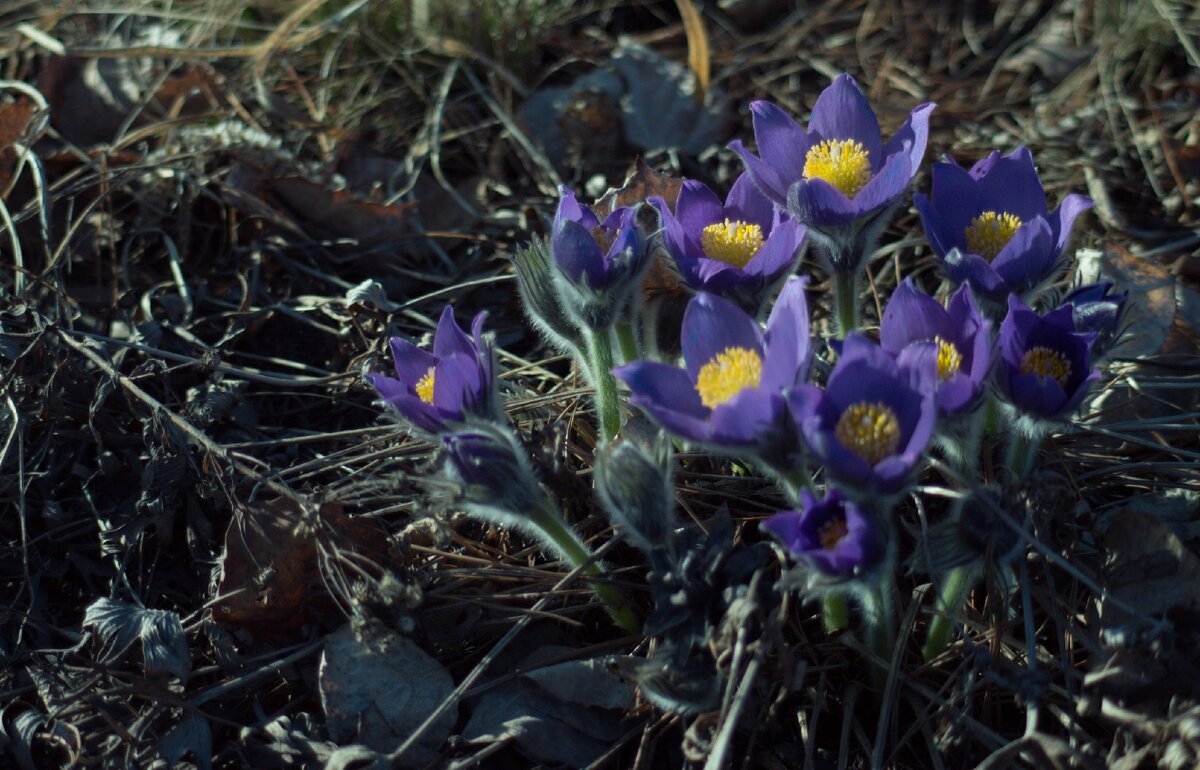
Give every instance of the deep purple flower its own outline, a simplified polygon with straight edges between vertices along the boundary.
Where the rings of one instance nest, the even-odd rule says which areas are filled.
[[[575,315],[577,322],[596,328],[607,327],[621,311],[639,282],[644,268],[648,265],[647,252],[636,222],[636,210],[632,208],[617,208],[601,222],[591,209],[579,204],[573,192],[565,186],[560,186],[560,201],[553,224],[551,250],[561,278],[559,284],[565,310]]]
[[[1028,149],[1021,146],[1006,156],[995,152],[966,171],[953,162],[935,163],[932,172],[932,189],[929,198],[919,193],[913,197],[931,245],[943,261],[947,276],[956,283],[969,283],[977,294],[994,302],[1002,302],[1009,293],[1016,293],[1027,299],[1062,270],[1061,257],[1067,246],[1075,218],[1093,204],[1089,198],[1075,194],[1068,195],[1057,210],[1048,212],[1045,193]]]
[[[798,511],[786,511],[775,515],[763,522],[762,527],[776,537],[792,555],[827,577],[844,579],[868,571],[879,562],[884,553],[883,544],[870,515],[836,489],[831,489],[823,500],[817,499],[805,488],[801,493],[802,510]]]
[[[820,230],[838,229],[886,208],[900,197],[918,169],[927,144],[929,115],[935,105],[929,103],[918,106],[897,134],[884,145],[875,113],[851,76],[844,73],[819,95],[806,131],[775,104],[764,101],[752,102],[753,125],[759,156],[752,155],[737,139],[729,147],[739,153],[757,187],[778,206],[786,209],[801,223]]]
[[[479,425],[473,429],[441,436],[443,454],[450,476],[462,485],[460,502],[468,506],[473,513],[506,526],[527,527],[544,501],[544,495],[526,456],[509,429]]]
[[[702,183],[692,180],[683,181],[673,214],[663,197],[649,199],[662,216],[664,242],[686,281],[693,289],[753,300],[776,279],[791,267],[805,234],[805,229],[777,210],[755,187],[748,174],[743,174],[735,182],[724,204]]]
[[[1014,296],[1009,296],[1009,311],[1000,328],[998,341],[1001,367],[997,377],[999,386],[1007,401],[1024,414],[1040,420],[1063,420],[1079,407],[1089,388],[1101,375],[1092,365],[1090,347],[1096,335],[1077,332],[1071,306],[1064,306],[1040,316]]]
[[[492,342],[481,333],[487,312],[480,312],[472,322],[472,334],[469,338],[455,321],[452,308],[448,305],[442,313],[434,338],[432,354],[403,339],[395,338],[390,341],[396,377],[368,373],[367,378],[384,401],[418,429],[431,433],[439,433],[471,416],[494,421],[500,419],[494,384],[494,355]]]
[[[1077,331],[1093,333],[1096,337],[1092,347],[1093,356],[1101,356],[1119,336],[1124,319],[1129,291],[1115,292],[1112,282],[1101,282],[1078,287],[1069,293],[1063,300],[1061,305],[1071,305],[1073,318]]]
[[[782,419],[785,407],[783,393],[802,384],[808,376],[811,352],[808,311],[804,293],[806,278],[792,278],[786,283],[771,312],[765,334],[751,317],[732,303],[716,295],[701,293],[691,300],[683,317],[682,337],[685,368],[649,361],[637,361],[614,370],[614,374],[632,390],[632,401],[672,434],[725,451],[744,452],[763,458],[777,457],[782,447],[790,444],[791,432]]]
[[[889,354],[860,334],[852,333],[843,343],[841,355],[810,415],[799,420],[810,451],[820,458],[829,474],[857,493],[891,493],[901,489],[921,459],[934,431],[937,409],[934,401],[936,374],[930,360],[923,368],[903,366]]]
[[[880,331],[881,347],[890,354],[902,357],[902,365],[910,358],[928,357],[935,361],[937,376],[936,403],[941,414],[947,415],[962,411],[974,405],[983,391],[991,362],[991,322],[984,318],[976,306],[969,287],[964,285],[952,297],[947,308],[915,287],[909,277],[894,291],[883,314]]]

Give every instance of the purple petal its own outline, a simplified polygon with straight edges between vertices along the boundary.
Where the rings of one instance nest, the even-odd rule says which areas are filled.
[[[598,225],[599,221],[593,211],[579,204],[573,191],[564,185],[559,186],[560,199],[554,222],[554,227],[556,231],[563,221],[571,221],[577,223],[589,232]]]
[[[592,234],[591,229],[586,229],[575,221],[565,220],[558,227],[553,236],[552,249],[555,261],[559,268],[572,283],[584,282],[590,287],[601,287],[607,284],[607,274],[604,263],[604,255]]]
[[[772,234],[772,226],[775,216],[775,209],[771,202],[755,185],[750,173],[744,172],[735,181],[725,201],[725,217],[759,225],[765,235]]]
[[[1031,153],[1026,147],[1019,147],[1011,153],[991,161],[990,169],[979,181],[979,203],[980,211],[1008,212],[1016,215],[1024,222],[1039,216],[1044,217],[1048,214],[1044,189],[1036,171]]]
[[[738,287],[760,282],[761,278],[723,261],[704,258],[677,259],[675,261],[680,273],[689,286],[697,290],[717,294],[724,294]]]
[[[933,103],[925,103],[915,108],[899,131],[889,140],[883,148],[884,157],[888,157],[901,152],[907,156],[910,168],[915,170],[921,167],[927,145],[930,114],[937,105]]]
[[[883,349],[894,355],[898,354],[912,342],[934,340],[937,336],[952,342],[957,336],[952,327],[947,313],[936,300],[917,289],[911,278],[905,279],[894,291],[883,313],[880,330],[880,342]]]
[[[426,351],[399,337],[390,340],[390,346],[393,356],[395,371],[399,380],[410,388],[420,381],[437,362],[437,358]]]
[[[733,446],[748,446],[762,443],[764,436],[773,433],[781,427],[784,408],[783,396],[759,388],[747,388],[713,409],[709,420],[710,430],[710,441],[718,445]]]
[[[438,361],[434,379],[433,404],[443,414],[460,420],[466,411],[473,411],[485,389],[477,359],[472,355],[453,354]]]
[[[692,299],[685,310],[682,326],[682,348],[688,374],[694,382],[701,368],[719,354],[730,348],[744,348],[762,355],[763,349],[762,333],[755,321],[730,301],[709,293],[701,293]]]
[[[739,154],[745,166],[745,174],[749,175],[754,184],[764,196],[771,200],[775,205],[782,206],[786,204],[790,180],[786,179],[770,164],[762,160],[748,151],[740,140],[733,140],[727,147]]]
[[[443,427],[443,423],[435,408],[409,392],[409,388],[397,380],[380,375],[367,375],[368,379],[380,395],[383,401],[396,410],[400,416],[420,429],[432,433],[440,431]]]
[[[1054,250],[1053,237],[1049,223],[1044,218],[1037,218],[1022,225],[991,263],[994,270],[1005,282],[1010,290],[1020,292],[1036,286],[1052,274],[1058,259],[1058,253]]]
[[[950,249],[955,248],[958,241],[949,228],[945,226],[941,216],[941,212],[932,204],[931,200],[921,193],[915,193],[913,197],[913,203],[921,219],[927,240],[938,256],[944,256]]]
[[[707,226],[725,220],[722,203],[708,187],[695,180],[686,180],[682,184],[676,204],[675,215],[681,226],[687,241],[695,246],[699,245],[702,231]]]
[[[787,211],[794,216],[796,220],[808,226],[822,229],[845,225],[853,221],[863,213],[860,207],[823,179],[800,179],[793,184],[787,195]]]
[[[766,281],[771,281],[786,269],[791,266],[806,234],[806,229],[789,218],[782,221],[771,232],[760,249],[745,266],[744,271],[748,274],[765,277]]]
[[[954,247],[943,257],[943,265],[947,278],[955,284],[969,284],[975,292],[986,297],[997,299],[1007,295],[1009,291],[1008,285],[987,260],[978,255],[964,252]]]
[[[1055,378],[1023,374],[1010,370],[1009,377],[1010,398],[1013,404],[1023,411],[1029,412],[1037,416],[1048,418],[1056,416],[1067,403],[1067,394]]]
[[[654,196],[647,201],[659,212],[663,240],[668,253],[677,260],[698,257],[698,250],[694,252],[689,244],[682,225],[675,217],[664,199],[659,196]]]
[[[672,433],[697,442],[706,442],[709,436],[708,419],[711,411],[702,404],[699,396],[686,372],[679,368],[651,361],[637,361],[613,370],[613,374],[627,385],[632,392],[630,402],[646,411],[654,420]]]
[[[774,303],[767,325],[765,336],[766,351],[761,386],[766,390],[777,392],[803,384],[807,378],[811,353],[810,326],[809,313],[805,294],[806,278],[790,278]]]
[[[476,352],[472,339],[468,337],[455,320],[452,307],[447,305],[441,314],[434,338],[433,349],[434,356],[440,359],[456,354],[474,357]]]
[[[896,154],[886,159],[882,167],[855,196],[854,203],[860,215],[868,213],[891,203],[904,192],[913,176],[915,169],[909,165],[908,157],[904,154]]]
[[[1063,254],[1069,242],[1074,222],[1079,215],[1093,206],[1093,201],[1088,197],[1076,194],[1069,194],[1049,217],[1053,232],[1054,230],[1056,254]]]
[[[931,199],[941,228],[938,234],[947,251],[954,247],[965,248],[965,230],[980,212],[979,199],[979,184],[969,173],[954,163],[935,163],[931,169],[932,185]]]
[[[874,112],[851,75],[843,74],[834,79],[833,83],[820,94],[814,106],[808,129],[822,140],[838,140],[851,139],[860,143],[867,152],[873,169],[878,169],[883,163],[880,128]]]
[[[762,160],[776,170],[778,177],[783,180],[781,188],[785,195],[790,183],[803,177],[807,153],[814,141],[794,120],[775,104],[765,101],[755,101],[750,104],[755,140]],[[768,197],[772,197],[768,191],[764,190]]]

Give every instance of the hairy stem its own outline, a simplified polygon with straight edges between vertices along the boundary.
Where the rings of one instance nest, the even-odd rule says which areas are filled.
[[[846,594],[841,592],[831,592],[825,594],[822,600],[823,621],[826,632],[831,634],[842,631],[849,626],[849,619],[850,615],[848,598]]]
[[[614,364],[611,344],[608,329],[590,329],[586,331],[588,354],[592,383],[595,390],[595,403],[601,438],[605,444],[611,442],[621,428],[620,406],[617,391],[616,381],[611,372]]]
[[[548,501],[533,513],[532,519],[533,523],[546,542],[574,568],[586,562],[591,556],[591,552],[577,533],[564,522]],[[617,626],[631,635],[640,633],[641,626],[620,590],[610,584],[597,581],[589,581],[589,586],[605,605],[605,609]],[[584,575],[599,578],[606,576],[606,570],[594,561],[583,570]]]
[[[939,592],[935,614],[930,624],[927,637],[922,650],[923,659],[928,662],[940,655],[946,648],[955,618],[962,608],[971,585],[970,572],[966,567],[955,567],[946,574]]]
[[[858,291],[858,271],[834,270],[833,275],[835,286],[835,304],[837,323],[837,339],[845,339],[848,334],[858,328],[859,324]]]
[[[1024,481],[1032,470],[1041,444],[1041,437],[1033,438],[1018,431],[1011,431],[1006,451],[1005,464],[1018,481]]]
[[[872,680],[881,691],[886,684],[888,670],[895,643],[894,605],[892,580],[889,576],[881,579],[868,590],[864,599],[863,628],[864,639],[869,650],[883,661],[883,667],[872,666]]]
[[[615,330],[618,344],[620,350],[623,363],[630,363],[639,359],[640,355],[639,347],[633,324],[629,322],[617,323]]]

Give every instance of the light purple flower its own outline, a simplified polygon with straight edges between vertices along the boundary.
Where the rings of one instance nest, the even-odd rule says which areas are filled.
[[[775,536],[792,555],[826,577],[842,579],[853,577],[869,571],[882,559],[885,550],[880,536],[869,514],[836,489],[830,490],[824,499],[819,500],[805,488],[801,492],[801,511],[785,511],[771,517],[762,524],[763,529]]]
[[[903,364],[922,358],[932,359],[937,373],[936,403],[941,414],[950,415],[973,407],[982,395],[991,364],[991,322],[984,318],[976,306],[969,287],[964,285],[952,297],[947,308],[915,287],[909,277],[895,289],[883,314],[880,331],[881,347],[890,354],[900,357]]]
[[[859,333],[851,333],[843,344],[840,358],[809,416],[801,418],[800,423],[808,447],[822,462],[828,473],[850,491],[857,494],[892,493],[901,490],[921,460],[934,431],[937,411],[934,401],[936,374],[929,360],[921,367],[902,366],[889,354]],[[794,401],[799,397],[799,391],[790,398]]]
[[[664,242],[686,282],[694,289],[745,300],[745,304],[757,305],[762,292],[792,267],[806,230],[777,210],[755,187],[746,173],[735,181],[724,204],[702,183],[692,180],[683,181],[673,212],[662,197],[649,199],[662,217]]]
[[[682,333],[684,368],[650,361],[639,361],[614,369],[614,374],[632,389],[631,401],[667,430],[680,437],[727,452],[742,452],[761,457],[777,457],[793,443],[793,432],[785,419],[784,391],[800,386],[807,379],[811,354],[808,311],[804,293],[806,278],[792,278],[786,283],[771,312],[765,333],[751,317],[732,303],[716,295],[701,293],[691,300],[684,315]]]
[[[395,377],[368,373],[367,378],[384,401],[415,427],[429,433],[440,433],[461,423],[471,416],[493,421],[501,419],[495,393],[494,370],[494,354],[491,340],[481,333],[487,312],[480,312],[472,322],[472,334],[469,338],[455,321],[452,308],[448,305],[442,313],[434,338],[432,354],[403,339],[393,338],[390,343],[394,361]]]
[[[889,207],[903,193],[919,167],[926,148],[929,116],[935,104],[920,104],[899,131],[885,145],[875,114],[852,77],[844,73],[819,95],[806,131],[774,103],[759,100],[751,104],[755,138],[760,155],[752,155],[738,139],[729,146],[740,154],[755,184],[770,199],[808,227],[823,230],[839,229]]]
[[[1048,211],[1045,194],[1029,150],[1022,146],[1005,156],[995,152],[966,171],[951,161],[933,165],[931,195],[916,194],[913,201],[922,219],[930,245],[942,259],[947,277],[956,283],[969,283],[977,295],[1002,304],[1010,292],[1028,300],[1048,281],[1059,275],[1064,266],[1062,259],[1076,217],[1092,205],[1090,198],[1075,194],[1068,195],[1054,212]]]
[[[1071,305],[1064,306],[1040,316],[1014,296],[1009,296],[1009,311],[1000,328],[998,344],[1001,364],[997,377],[1000,390],[1006,400],[1022,413],[1039,420],[1052,421],[1066,419],[1079,407],[1092,384],[1099,379],[1100,372],[1093,368],[1090,350],[1095,334],[1077,332]]]

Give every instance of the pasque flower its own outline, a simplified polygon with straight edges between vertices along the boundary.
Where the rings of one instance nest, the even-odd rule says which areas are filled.
[[[712,191],[696,180],[683,181],[673,212],[662,197],[651,198],[650,202],[661,214],[665,245],[687,283],[695,289],[744,300],[747,305],[757,305],[763,291],[792,266],[804,236],[804,228],[779,211],[760,193],[746,173],[736,180],[723,204]]]
[[[553,224],[551,251],[558,270],[558,284],[563,301],[563,307],[581,326],[596,329],[609,327],[624,309],[648,263],[645,245],[636,224],[636,210],[632,208],[617,208],[601,222],[590,208],[580,205],[571,189],[561,186],[559,204]]]
[[[800,424],[809,449],[822,461],[828,473],[852,492],[863,495],[896,492],[902,488],[919,462],[933,434],[937,411],[935,403],[936,375],[931,361],[924,361],[925,366],[903,366],[889,354],[858,332],[846,337],[840,357],[809,415],[800,418]],[[804,396],[802,390],[788,397],[793,403]]]
[[[966,171],[952,161],[933,164],[932,189],[928,197],[918,193],[913,201],[922,219],[929,242],[942,261],[947,276],[956,283],[969,283],[977,295],[1001,304],[1010,292],[1028,300],[1062,271],[1062,260],[1075,218],[1093,204],[1089,198],[1076,194],[1068,195],[1057,210],[1048,211],[1045,193],[1028,149],[1021,146],[1006,156],[995,152]]]
[[[984,318],[976,306],[969,286],[963,286],[953,295],[945,308],[931,297],[917,289],[911,278],[907,278],[895,289],[883,314],[880,331],[881,348],[892,355],[902,357],[902,364],[925,356],[935,362],[937,378],[935,401],[941,414],[948,415],[968,409],[976,403],[983,391],[991,363],[991,322]]]
[[[473,319],[471,336],[467,336],[455,321],[452,307],[447,306],[441,315],[434,339],[432,352],[427,352],[403,339],[393,338],[390,343],[394,361],[395,377],[370,373],[367,378],[385,402],[416,428],[429,433],[439,433],[457,426],[472,417],[499,422],[501,415],[495,392],[493,342],[482,332],[487,313],[481,312]]]
[[[885,551],[883,541],[870,514],[836,489],[830,490],[825,498],[819,500],[805,488],[801,493],[801,510],[780,512],[766,520],[761,526],[776,537],[793,556],[827,578],[846,579],[868,572],[883,558]]]
[[[765,195],[813,231],[846,242],[848,233],[838,233],[853,225],[859,228],[897,201],[920,166],[927,143],[929,115],[935,105],[926,103],[913,110],[908,120],[888,142],[884,144],[875,114],[852,77],[844,73],[819,95],[806,131],[777,106],[767,101],[752,102],[753,125],[759,156],[752,155],[737,139],[729,146],[741,155],[750,176]],[[827,256],[835,261],[832,268],[850,270],[857,265],[839,264],[835,260],[857,260],[865,256],[843,248]]]
[[[1001,325],[998,339],[1000,369],[997,373],[998,385],[1007,402],[1025,415],[1041,421],[1064,420],[1078,408],[1090,387],[1100,376],[1099,371],[1093,368],[1090,350],[1095,334],[1077,332],[1072,306],[1067,305],[1040,316],[1014,296],[1010,296],[1008,304],[1009,312]]]
[[[1092,346],[1093,357],[1099,357],[1115,342],[1121,331],[1128,298],[1129,291],[1115,292],[1112,282],[1099,282],[1078,287],[1070,292],[1063,300],[1061,304],[1071,306],[1073,318],[1077,331],[1096,334],[1096,338]]]
[[[804,278],[792,278],[786,283],[771,312],[765,333],[751,317],[728,300],[703,292],[692,299],[685,311],[681,333],[685,368],[649,361],[637,361],[613,371],[632,391],[631,402],[673,434],[723,451],[742,452],[763,458],[778,459],[791,442],[792,433],[784,422],[784,391],[801,385],[808,376],[811,352]]]

